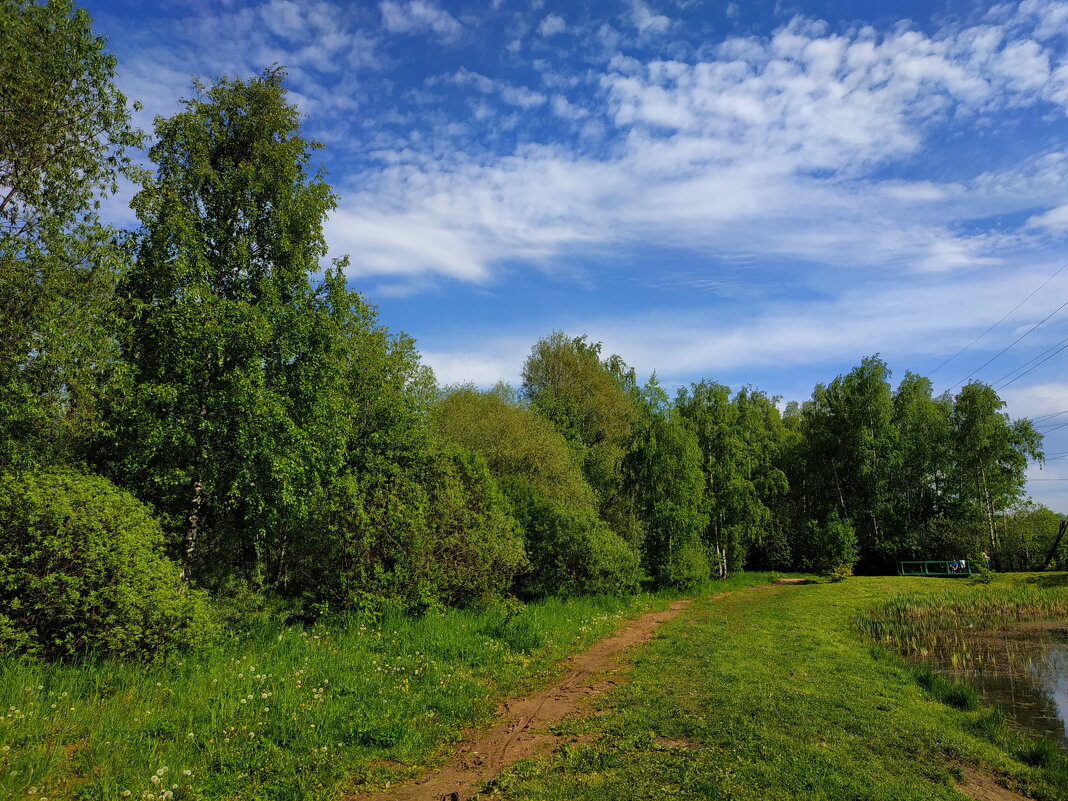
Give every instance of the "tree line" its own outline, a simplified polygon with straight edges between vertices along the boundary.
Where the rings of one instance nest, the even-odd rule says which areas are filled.
[[[632,367],[585,337],[553,332],[533,345],[518,387],[438,386],[409,336],[387,330],[368,301],[346,285],[344,258],[327,266],[323,223],[337,197],[311,164],[316,143],[305,138],[278,66],[252,78],[196,82],[178,114],[156,120],[146,170],[133,160],[145,139],[129,122],[127,99],[114,87],[115,62],[84,12],[65,0],[0,0],[0,472],[0,649],[44,654],[165,652],[210,630],[209,597],[251,589],[290,599],[308,614],[472,604],[498,596],[632,592],[644,587],[692,588],[741,568],[880,573],[902,558],[978,557],[985,549],[1002,568],[1031,568],[1052,535],[1053,512],[1023,504],[1025,465],[1041,456],[1041,438],[1028,420],[1009,420],[994,389],[976,381],[951,395],[934,396],[930,380],[910,373],[894,388],[887,365],[876,355],[814,391],[810,401],[785,404],[756,389],[699,381],[669,396],[654,376],[641,385]],[[124,232],[100,221],[99,206],[122,179],[135,182],[136,229]]]

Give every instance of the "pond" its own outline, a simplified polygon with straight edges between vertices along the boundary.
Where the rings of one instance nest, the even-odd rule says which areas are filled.
[[[943,675],[968,682],[977,689],[986,704],[999,704],[1021,728],[1057,741],[1062,748],[1068,750],[1068,629],[1064,622],[1032,622],[1015,624],[996,630],[969,629],[934,632],[908,649],[910,657],[927,665]]]

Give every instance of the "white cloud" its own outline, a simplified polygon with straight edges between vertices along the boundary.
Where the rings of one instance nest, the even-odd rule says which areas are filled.
[[[478,383],[491,384],[500,378],[515,382],[527,348],[554,327],[604,343],[605,353],[618,353],[644,376],[655,369],[663,381],[682,383],[690,376],[703,376],[731,382],[736,375],[750,376],[766,368],[820,364],[851,366],[867,355],[881,353],[900,379],[904,369],[925,358],[939,361],[971,342],[985,321],[976,319],[976,309],[996,309],[1019,295],[1021,286],[1039,285],[1048,274],[1046,264],[1039,269],[1000,271],[986,274],[928,275],[903,286],[881,287],[876,283],[851,288],[826,301],[784,300],[762,302],[759,310],[740,319],[677,308],[656,308],[656,294],[649,296],[648,311],[577,319],[558,317],[545,318],[527,332],[485,337],[480,346],[434,347],[435,364],[453,364],[458,381],[464,362],[482,366]],[[1013,386],[1003,393],[1011,415],[1032,417],[1068,409],[1068,387],[1060,382]],[[938,392],[955,384],[971,369],[963,359],[932,376]],[[1010,354],[979,377],[989,380],[1000,376],[1014,364]],[[1043,306],[1030,314],[1019,312],[1031,325],[1043,317]],[[788,387],[764,386],[770,392],[781,395]],[[1046,331],[1045,339],[1061,338],[1065,332]],[[803,400],[812,389],[809,384],[793,399]],[[900,363],[906,354],[912,364]]]
[[[446,82],[462,86],[466,85],[473,86],[480,92],[484,94],[496,94],[504,102],[510,105],[524,109],[528,109],[539,106],[544,105],[547,99],[545,95],[522,86],[516,86],[500,79],[493,79],[462,67],[452,75],[430,79],[427,84],[432,85],[442,82]]]
[[[1017,231],[965,235],[961,224],[974,217],[1063,204],[1068,155],[1052,153],[1014,168],[947,183],[877,179],[878,168],[915,156],[924,147],[931,123],[978,118],[993,111],[1046,101],[1049,88],[1039,79],[1051,58],[1037,39],[998,23],[929,35],[901,26],[883,35],[867,27],[835,35],[824,24],[797,18],[767,38],[731,39],[717,46],[714,57],[699,61],[641,60],[617,54],[597,76],[598,102],[574,102],[565,81],[553,96],[463,69],[446,79],[526,110],[548,104],[555,115],[601,129],[615,126],[615,145],[595,158],[561,146],[529,146],[506,157],[458,156],[438,147],[432,161],[400,159],[381,172],[361,176],[364,192],[345,197],[343,212],[355,221],[369,215],[396,230],[447,232],[461,258],[417,256],[403,272],[435,271],[484,281],[497,263],[526,258],[546,267],[574,248],[622,247],[637,242],[687,247],[731,259],[761,257],[936,272],[989,267],[1025,250],[1038,235],[1039,218]],[[391,260],[383,253],[400,236],[374,241],[383,256],[372,262],[400,271],[410,249],[403,246]],[[352,226],[341,250],[362,251]],[[638,2],[632,12],[653,14]]]
[[[538,31],[544,37],[549,37],[564,32],[567,26],[565,21],[559,14],[550,14],[541,21]]]
[[[386,0],[379,5],[382,16],[383,24],[389,32],[410,34],[433,33],[443,40],[449,42],[456,40],[462,34],[462,26],[457,19],[434,3],[427,0],[409,0],[405,3]]]
[[[995,73],[1005,78],[1017,89],[1022,91],[1037,90],[1046,85],[1050,78],[1049,58],[1035,40],[1023,40],[1006,45],[992,62],[992,68]]]
[[[1027,386],[1007,388],[999,394],[1009,405],[1014,416],[1033,418],[1056,414],[1068,409],[1068,384],[1061,382],[1050,382]],[[1068,421],[1068,415],[1062,415],[1058,420],[1050,420],[1050,425]]]
[[[660,34],[665,32],[670,28],[672,20],[668,17],[654,12],[641,0],[631,0],[629,21],[640,33],[645,34],[649,33]]]
[[[1052,2],[1048,0],[1024,0],[1017,8],[1015,19],[1016,23],[1034,27],[1035,39],[1044,40],[1063,35],[1068,28],[1068,3],[1062,2]]]
[[[561,118],[573,121],[583,119],[589,116],[589,112],[585,109],[578,106],[570,102],[565,96],[559,94],[552,97],[552,109],[554,114]]]
[[[1052,209],[1042,214],[1031,217],[1027,222],[1027,227],[1044,228],[1053,232],[1059,233],[1068,232],[1068,203]]]
[[[470,382],[482,387],[489,387],[503,379],[517,385],[520,368],[535,339],[500,338],[485,344],[479,350],[463,349],[448,351],[421,350],[422,361],[431,367],[440,384],[445,385]]]

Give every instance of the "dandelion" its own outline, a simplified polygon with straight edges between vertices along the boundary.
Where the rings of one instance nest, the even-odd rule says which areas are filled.
[[[122,797],[129,797],[133,794],[132,793],[128,788],[121,793]]]
[[[187,776],[191,776],[193,772],[189,769],[185,769],[184,771],[183,769],[183,775]]]
[[[150,777],[150,781],[154,784],[158,784],[162,781],[158,775],[154,775]]]

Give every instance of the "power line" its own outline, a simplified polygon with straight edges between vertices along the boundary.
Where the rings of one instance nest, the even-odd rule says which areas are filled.
[[[1065,301],[1052,312],[1029,329],[1023,334],[982,365],[974,370],[967,377],[948,388],[951,390],[956,387],[961,385],[1013,347],[1039,327],[1068,305],[1068,301]],[[1068,266],[1067,262],[1065,266]]]
[[[1032,418],[1031,422],[1034,423],[1042,421],[1048,419],[1066,414],[1068,414],[1068,410],[1052,413]]]
[[[1025,362],[994,381],[990,382],[992,386],[996,385],[1041,358],[1052,351],[1068,342],[1068,338],[1065,338],[1051,346],[1041,353]]]
[[[930,372],[931,375],[948,364],[969,349],[988,334],[1029,300],[1058,275],[1068,267],[1068,260],[1061,267],[1050,276],[1037,288],[985,331],[969,343],[963,348]]]
[[[1059,343],[1055,352],[1051,353],[1036,364],[1013,378],[999,387],[997,389],[1002,390],[1033,371],[1068,348],[1068,344],[1061,343],[1068,343],[1068,338]],[[1049,352],[1052,348],[1045,351],[1043,355]]]

